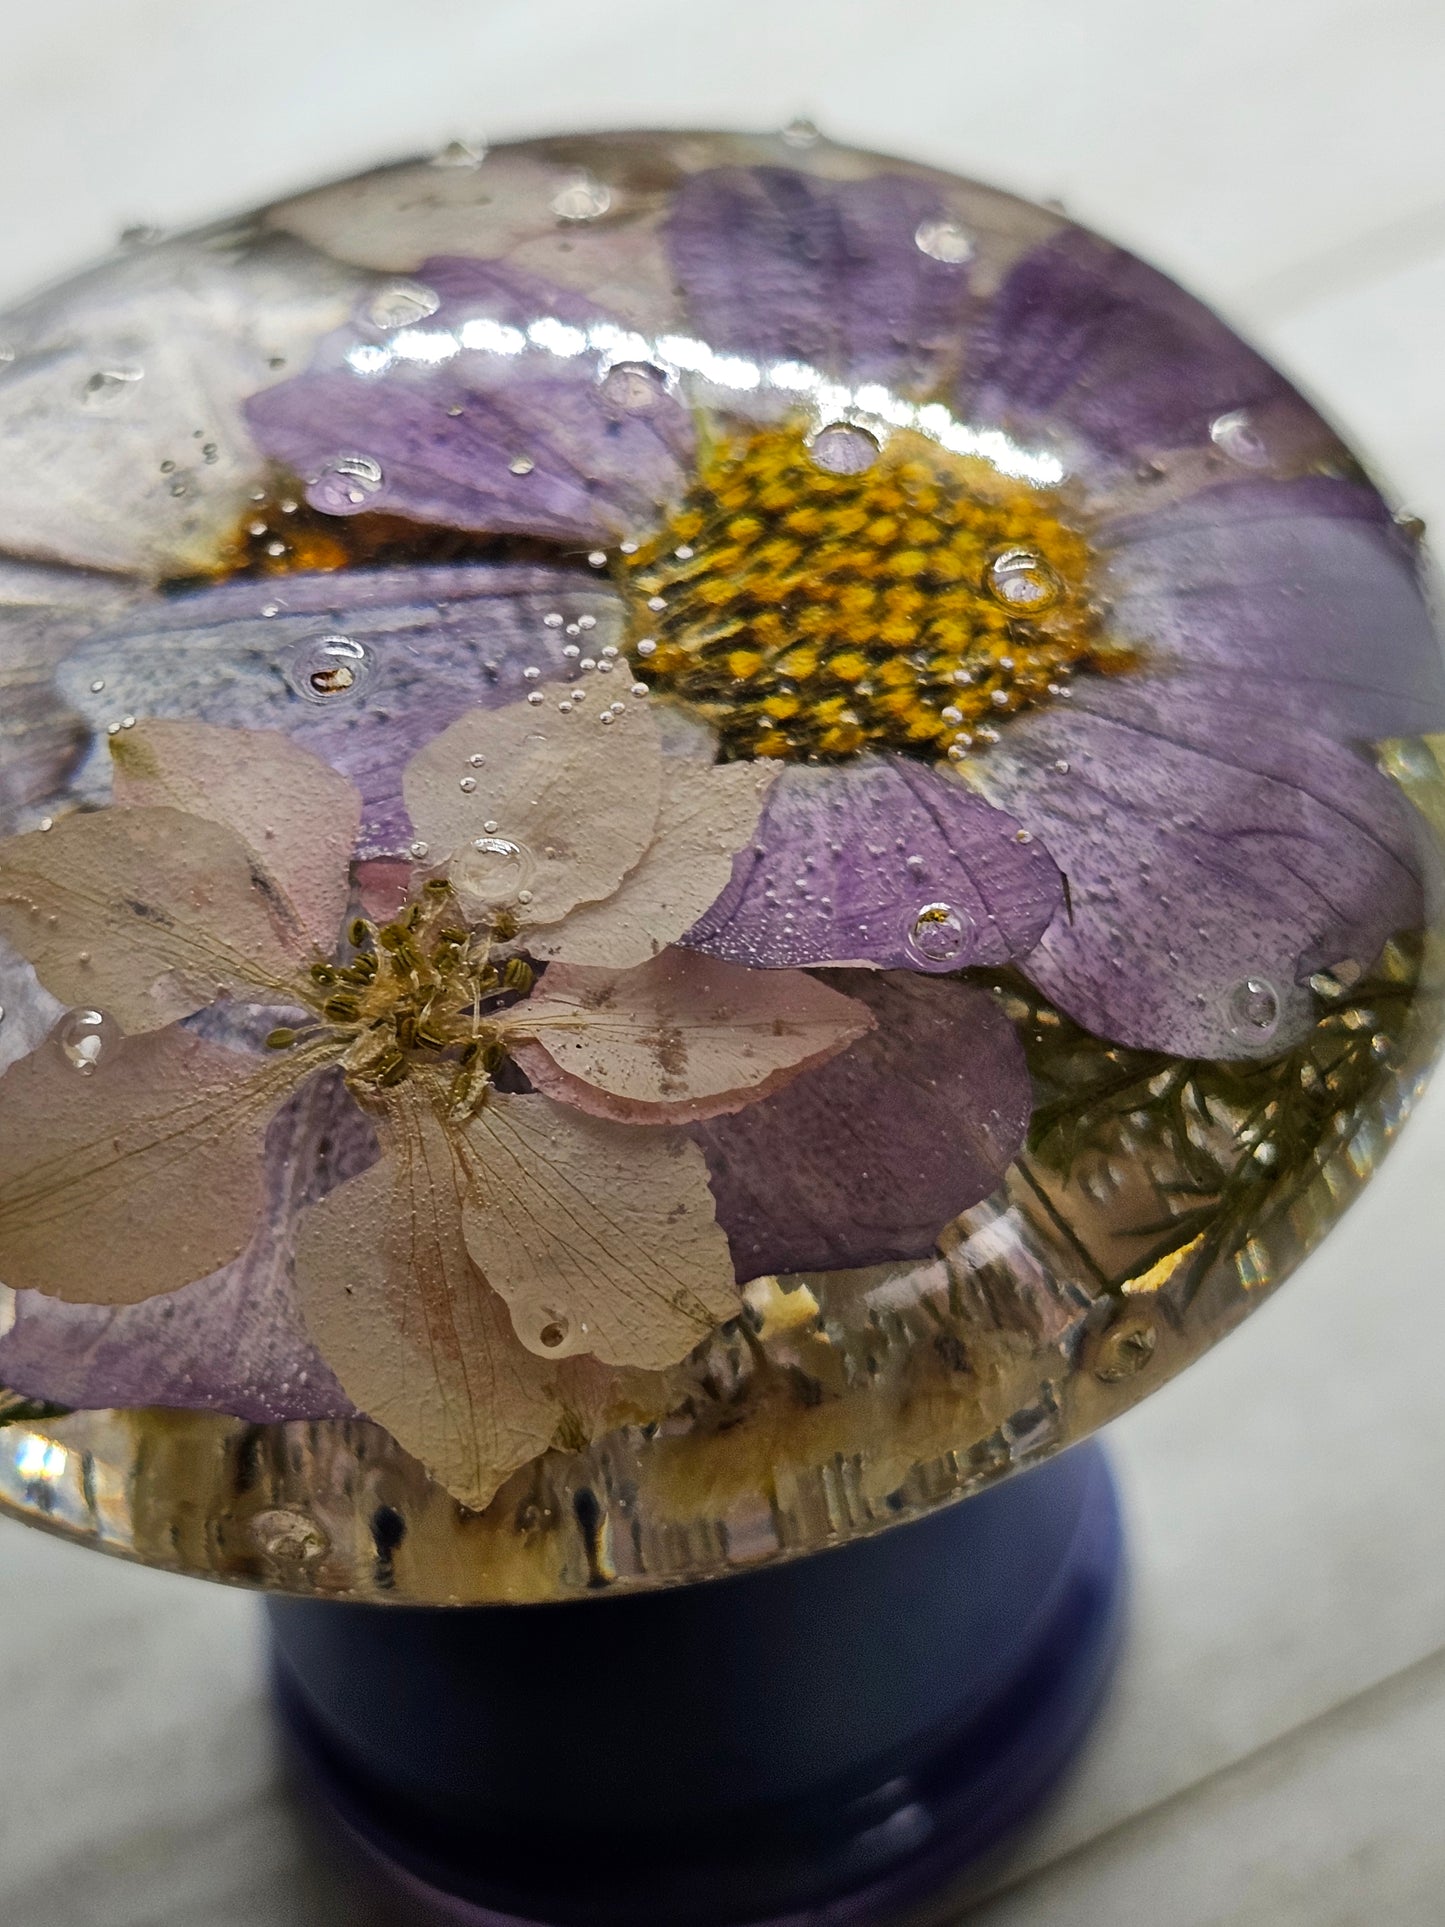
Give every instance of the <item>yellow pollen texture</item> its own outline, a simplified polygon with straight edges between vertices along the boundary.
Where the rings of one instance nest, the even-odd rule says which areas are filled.
[[[1060,516],[1058,499],[908,432],[895,434],[861,473],[835,473],[814,462],[803,430],[783,426],[713,448],[694,486],[657,539],[617,562],[631,605],[631,656],[639,675],[704,714],[718,731],[725,755],[831,761],[874,747],[958,760],[993,737],[997,722],[1048,699],[1078,665],[1119,666],[1103,660],[1085,585],[1090,551]]]

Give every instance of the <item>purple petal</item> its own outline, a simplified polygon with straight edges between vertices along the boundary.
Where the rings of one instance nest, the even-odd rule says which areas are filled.
[[[1013,721],[1004,742],[980,764],[979,783],[999,805],[1010,808],[1044,841],[1069,882],[1069,913],[1055,920],[1022,968],[1063,1010],[1105,1038],[1188,1057],[1233,1058],[1276,1054],[1298,1038],[1312,1019],[1309,974],[1347,959],[1368,966],[1390,933],[1420,924],[1423,839],[1410,806],[1373,765],[1349,749],[1277,717],[1202,700],[1198,688],[1142,679],[1079,680],[1072,699]]]
[[[849,974],[832,981],[873,1009],[878,1027],[847,1051],[772,1096],[731,1115],[690,1127],[707,1158],[710,1180],[740,1283],[761,1274],[846,1269],[927,1256],[950,1220],[992,1191],[1024,1140],[1032,1097],[1023,1052],[1011,1026],[991,995],[973,986],[904,974]]]
[[[364,810],[358,854],[363,857],[404,853],[413,835],[402,797],[402,774],[413,753],[468,709],[517,702],[530,686],[525,669],[561,676],[567,623],[590,620],[589,644],[621,643],[620,604],[604,584],[575,573],[541,568],[470,565],[293,576],[271,581],[246,581],[149,604],[129,623],[93,638],[68,658],[58,678],[71,705],[92,724],[94,748],[76,783],[80,792],[104,801],[111,788],[105,724],[118,713],[186,717],[233,727],[282,730],[327,759],[361,789]],[[365,646],[367,670],[349,694],[324,705],[307,701],[290,674],[316,640],[340,633]]]
[[[383,511],[435,525],[590,543],[651,530],[663,505],[680,495],[693,446],[692,422],[683,404],[655,383],[606,381],[603,354],[586,343],[588,326],[604,319],[575,295],[496,263],[444,258],[424,263],[420,278],[439,304],[425,322],[378,341],[376,327],[360,324],[325,342],[311,371],[254,396],[247,404],[247,420],[261,448],[304,478],[312,505],[334,514]],[[360,482],[334,465],[358,458],[374,466]],[[479,324],[505,347],[471,347]]]
[[[1047,854],[1025,834],[1020,841],[1020,823],[941,771],[898,757],[873,757],[831,768],[785,767],[770,791],[756,843],[735,858],[732,880],[720,900],[688,933],[686,943],[737,963],[767,968],[860,963],[937,972],[1006,962],[1031,950],[1063,901],[1059,874]]]
[[[970,346],[964,412],[970,418],[1067,429],[1110,457],[1129,462],[1149,453],[1208,443],[1211,422],[1239,410],[1309,411],[1281,376],[1203,304],[1134,256],[1082,230],[1068,229],[1021,258],[1003,282]]]
[[[19,825],[18,812],[56,796],[83,751],[86,734],[82,720],[58,698],[52,676],[54,666],[72,644],[105,620],[113,620],[137,595],[135,588],[116,579],[75,570],[0,561],[0,833]]]
[[[718,169],[693,176],[678,193],[667,226],[667,240],[695,327],[711,346],[762,358],[801,361],[831,373],[916,388],[929,386],[940,359],[955,345],[968,287],[967,267],[934,259],[914,241],[921,223],[948,219],[947,207],[933,183],[903,175],[882,174],[858,181],[830,181],[780,168]]]
[[[69,1304],[31,1292],[17,1293],[15,1326],[0,1342],[0,1382],[30,1397],[83,1409],[159,1406],[218,1411],[256,1422],[351,1416],[354,1410],[304,1330],[296,1304],[292,1272],[296,1231],[301,1212],[374,1162],[377,1144],[370,1125],[348,1095],[338,1073],[325,1072],[310,1080],[278,1114],[268,1135],[268,1211],[248,1252],[222,1271],[168,1295],[122,1309]]]
[[[1307,727],[1350,740],[1445,729],[1445,664],[1409,544],[1373,488],[1317,475],[1279,482],[1245,482],[1212,488],[1152,513],[1114,522],[1103,532],[1113,632],[1246,700],[1263,715],[1288,716]]]

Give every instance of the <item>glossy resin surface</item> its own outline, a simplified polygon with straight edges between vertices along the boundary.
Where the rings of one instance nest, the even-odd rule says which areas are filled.
[[[0,1323],[0,1500],[15,1511],[152,1562],[304,1592],[472,1602],[680,1582],[823,1546],[926,1511],[1088,1433],[1228,1331],[1308,1251],[1379,1161],[1436,1051],[1445,680],[1414,527],[1285,379],[1172,282],[1057,214],[928,170],[831,146],[802,125],[776,137],[645,134],[445,150],[196,234],[144,242],[0,319]]]

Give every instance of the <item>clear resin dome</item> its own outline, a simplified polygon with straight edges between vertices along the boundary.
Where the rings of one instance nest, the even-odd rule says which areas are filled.
[[[480,1602],[682,1582],[821,1547],[924,1512],[1079,1438],[1177,1371],[1245,1316],[1315,1243],[1384,1153],[1436,1051],[1445,671],[1422,589],[1418,536],[1297,392],[1194,298],[1063,216],[926,169],[834,147],[801,126],[775,138],[644,134],[445,150],[188,236],[142,242],[0,319],[0,1503],[26,1517],[162,1566],[337,1596]]]

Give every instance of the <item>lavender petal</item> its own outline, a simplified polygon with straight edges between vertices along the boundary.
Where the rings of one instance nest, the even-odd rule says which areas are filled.
[[[706,1155],[720,1222],[728,1236],[739,1282],[764,1274],[853,1268],[926,1256],[950,1220],[992,1191],[1023,1142],[1032,1101],[1022,1046],[991,995],[961,981],[929,979],[906,973],[838,973],[829,980],[873,1009],[878,1027],[845,1052],[768,1098],[737,1112],[689,1128]]]
[[[720,899],[686,936],[685,943],[740,964],[767,967],[860,964],[931,971],[1004,963],[1031,950],[1063,901],[1059,875],[1047,853],[1022,830],[1019,819],[997,810],[958,780],[902,757],[872,757],[834,768],[786,767],[772,787],[755,843],[736,857],[731,881]]]
[[[830,373],[915,388],[928,386],[957,336],[968,289],[967,265],[935,259],[914,238],[922,224],[947,220],[947,209],[935,184],[906,175],[882,174],[850,182],[831,181],[781,168],[722,168],[695,175],[679,190],[667,226],[668,243],[695,327],[711,346],[762,359],[800,361]]]
[[[1421,585],[1414,550],[1373,488],[1356,482],[1313,476],[1278,482],[1243,482],[1212,488],[1149,515],[1117,520],[1104,531],[1104,589],[1111,601],[1110,629],[1172,673],[1181,670],[1214,686],[1213,703],[1238,701],[1243,690],[1260,714],[1281,716],[1348,741],[1445,729],[1445,663]]]
[[[1021,258],[1009,272],[972,339],[960,403],[966,418],[1072,431],[1094,450],[1123,463],[1145,454],[1208,443],[1211,423],[1224,414],[1254,410],[1305,411],[1305,405],[1280,375],[1204,305],[1140,259],[1080,229],[1067,229]]]
[[[1078,681],[1073,698],[1013,721],[1005,741],[980,766],[979,783],[997,804],[1013,810],[1043,840],[1068,881],[1068,911],[1050,926],[1022,968],[1065,1012],[1107,1039],[1187,1057],[1237,1058],[1274,1055],[1300,1038],[1313,1018],[1308,976],[1344,959],[1368,966],[1390,933],[1420,925],[1425,852],[1419,825],[1400,793],[1362,755],[1281,718],[1203,700],[1197,687],[1123,678]]]
[[[559,678],[567,668],[568,623],[597,647],[621,641],[620,603],[605,585],[571,571],[521,566],[455,565],[244,581],[144,605],[130,621],[93,637],[68,657],[57,677],[63,694],[92,728],[90,757],[74,779],[77,793],[104,802],[111,789],[106,724],[119,713],[185,717],[232,727],[283,730],[327,760],[361,790],[364,805],[359,857],[405,854],[413,833],[402,798],[402,773],[415,751],[468,709],[517,702],[531,686],[526,669]],[[306,701],[288,670],[316,640],[337,633],[367,650],[368,670],[354,689],[330,703]]]
[[[14,1326],[0,1342],[0,1382],[26,1395],[80,1409],[156,1406],[219,1411],[256,1422],[351,1416],[354,1409],[303,1329],[291,1274],[300,1213],[375,1160],[376,1144],[370,1125],[348,1095],[338,1073],[324,1072],[309,1081],[279,1112],[268,1135],[268,1209],[254,1242],[239,1259],[215,1274],[165,1296],[122,1308],[70,1304],[32,1292],[17,1293]]]
[[[433,525],[585,543],[608,542],[655,526],[661,506],[681,494],[694,438],[685,406],[661,387],[608,381],[609,350],[589,345],[597,326],[620,338],[623,332],[572,294],[498,263],[446,258],[423,263],[421,281],[440,304],[425,322],[382,339],[363,321],[329,339],[308,372],[254,396],[247,406],[247,422],[261,448],[301,476],[313,505],[332,514],[383,511]],[[359,460],[369,465],[363,484],[335,465]]]

